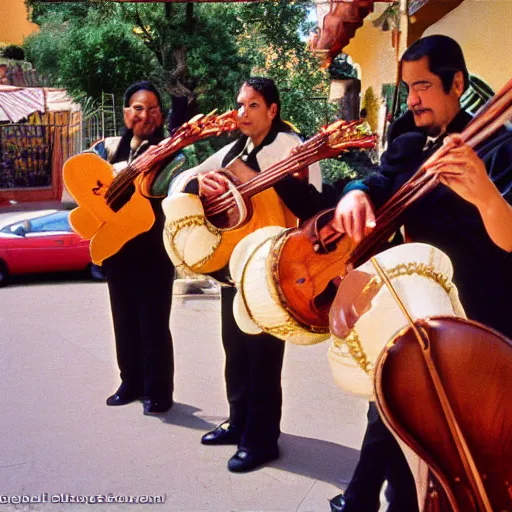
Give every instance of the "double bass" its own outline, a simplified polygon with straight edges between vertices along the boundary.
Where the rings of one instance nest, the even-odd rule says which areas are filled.
[[[378,358],[374,372],[375,396],[380,415],[396,437],[427,463],[429,470],[429,484],[423,509],[428,512],[510,512],[512,508],[512,362],[512,342],[500,333],[480,323],[453,316],[437,316],[413,320],[400,295],[378,262],[371,259],[408,322],[391,340]]]

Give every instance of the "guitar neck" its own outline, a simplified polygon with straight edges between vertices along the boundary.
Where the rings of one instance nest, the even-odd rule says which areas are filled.
[[[119,197],[133,182],[141,174],[157,173],[165,167],[178,151],[201,140],[227,132],[236,129],[235,111],[231,111],[219,116],[209,115],[195,118],[184,125],[170,137],[163,140],[156,146],[152,146],[135,160],[115,178],[104,196],[109,205]]]
[[[328,135],[321,133],[316,135],[296,148],[294,154],[268,168],[247,182],[238,186],[237,190],[241,196],[247,199],[271,187],[287,176],[313,164],[325,158],[333,157],[350,148],[358,148],[373,147],[374,143],[374,137],[370,136],[333,147],[328,145]],[[234,198],[230,195],[226,197],[224,195],[205,202],[205,213],[210,216],[219,214],[234,206]]]

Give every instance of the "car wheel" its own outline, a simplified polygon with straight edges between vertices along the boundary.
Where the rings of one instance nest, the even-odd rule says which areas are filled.
[[[105,275],[101,266],[91,263],[89,267],[89,270],[91,278],[95,281],[105,281],[106,279]]]
[[[1,260],[0,262],[0,287],[6,285],[8,280],[9,275],[8,272],[6,265]]]

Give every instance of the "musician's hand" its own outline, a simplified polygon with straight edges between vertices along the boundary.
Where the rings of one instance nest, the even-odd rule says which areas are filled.
[[[454,134],[445,138],[444,144],[449,144],[455,146],[447,154],[436,161],[428,170],[429,173],[437,174],[440,181],[464,199],[473,204],[479,208],[487,203],[495,197],[498,192],[496,188],[488,176],[484,163],[476,154],[471,147],[465,145],[462,137],[458,134]]]
[[[296,172],[292,174],[293,177],[300,180],[301,181],[308,182],[309,176],[309,167],[303,167]]]
[[[220,195],[224,193],[228,190],[228,180],[221,174],[216,171],[211,171],[206,173],[198,175],[199,191],[199,196],[206,198],[212,198]]]
[[[334,229],[341,233],[345,233],[357,243],[370,231],[375,227],[375,217],[372,205],[366,193],[359,190],[353,190],[345,195],[339,202],[336,208],[333,223]]]
[[[227,168],[241,183],[245,183],[259,174],[248,166],[240,159],[235,159]]]

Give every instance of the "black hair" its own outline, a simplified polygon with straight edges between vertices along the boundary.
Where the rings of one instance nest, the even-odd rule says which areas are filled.
[[[253,76],[244,81],[242,85],[247,85],[262,95],[268,108],[273,104],[276,104],[277,108],[276,115],[272,123],[271,129],[279,131],[284,131],[288,132],[293,130],[291,127],[281,119],[281,104],[279,92],[275,83],[271,78],[255,76]]]
[[[124,94],[124,107],[129,107],[130,100],[133,95],[137,92],[143,90],[148,91],[152,93],[156,96],[160,109],[163,110],[162,100],[160,93],[156,87],[152,83],[148,81],[141,81],[134,83],[127,88]]]
[[[153,93],[156,97],[161,111],[163,110],[162,102],[160,93],[156,87],[149,81],[139,81],[129,86],[124,93],[123,104],[125,108],[129,107],[131,97],[137,92],[143,90]],[[112,162],[127,160],[129,154],[131,141],[133,136],[133,130],[125,127],[125,128],[118,146],[112,158]],[[164,137],[164,127],[162,122],[162,125],[156,128],[154,132],[147,139],[149,145],[157,145]]]
[[[428,57],[429,67],[430,71],[441,79],[445,94],[449,92],[453,84],[453,80],[456,73],[462,71],[464,78],[464,90],[466,90],[469,84],[469,77],[463,53],[459,44],[453,39],[447,36],[441,35],[432,35],[420,39],[413,43],[404,53],[402,57],[402,62],[418,61],[424,57]]]
[[[169,133],[171,134],[185,123],[190,120],[193,116],[197,114],[197,104],[194,98],[191,102],[187,96],[172,96],[172,106],[168,113],[167,126]]]

